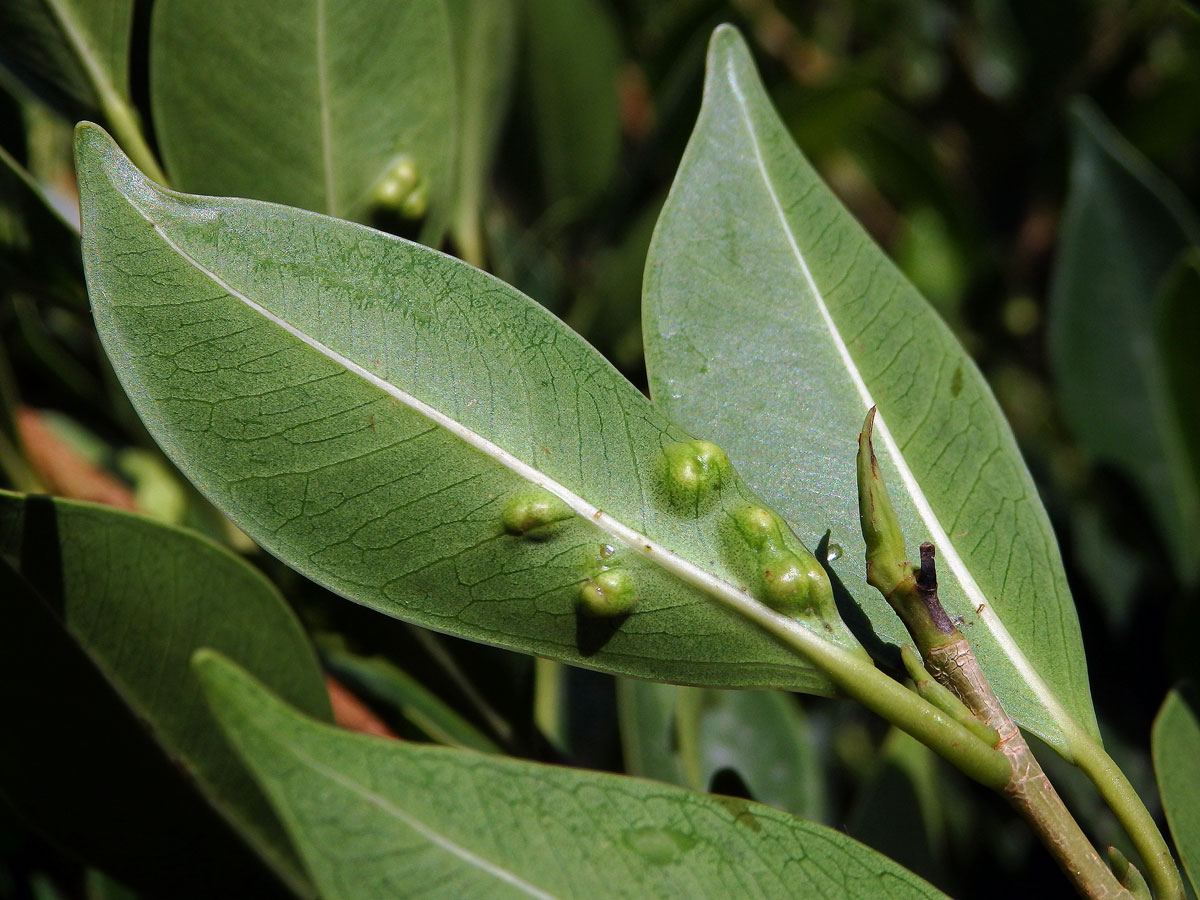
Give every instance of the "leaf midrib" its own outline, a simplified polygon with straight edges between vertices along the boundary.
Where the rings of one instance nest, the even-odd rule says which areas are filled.
[[[510,870],[472,851],[394,804],[385,797],[357,781],[313,758],[302,750],[288,742],[278,740],[277,745],[315,773],[330,780],[401,822],[439,848],[487,874],[514,887],[537,900],[565,900],[557,895],[549,893],[526,880]]]
[[[100,62],[94,49],[89,42],[83,29],[68,9],[64,0],[44,0],[59,24],[89,75],[97,92],[101,107],[106,110],[114,102],[119,102],[119,94]]]
[[[820,670],[826,668],[812,661],[822,659],[836,665],[856,658],[842,647],[825,639],[795,620],[774,611],[736,586],[712,574],[596,506],[539,470],[456,420],[382,378],[317,340],[240,292],[182,247],[127,194],[121,193],[125,201],[145,220],[168,247],[227,294],[313,350],[392,397],[528,482],[557,496],[579,517],[588,521],[654,564],[724,605]],[[144,182],[164,197],[186,197]]]
[[[950,567],[976,610],[979,620],[983,622],[1002,650],[1068,739],[1081,727],[1061,704],[1020,648],[994,610],[993,605],[976,582],[934,511],[886,424],[885,419],[856,365],[798,245],[767,168],[760,141],[751,116],[747,99],[738,80],[733,57],[726,57],[726,73],[729,85],[737,101],[755,155],[755,163],[795,260],[845,368],[864,404],[863,412],[876,406],[875,429],[883,441],[904,485],[941,556]]]

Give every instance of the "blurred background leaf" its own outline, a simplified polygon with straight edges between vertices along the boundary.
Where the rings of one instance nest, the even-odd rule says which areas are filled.
[[[193,534],[101,506],[0,492],[0,582],[4,585],[1,688],[9,719],[0,748],[0,792],[42,831],[74,853],[156,893],[184,891],[191,897],[240,890],[239,896],[276,895],[283,889],[237,840],[246,841],[278,877],[304,895],[308,881],[271,809],[216,730],[189,670],[191,653],[200,646],[223,647],[311,714],[327,720],[329,709],[313,651],[294,616],[268,581],[231,553]]]
[[[548,205],[569,218],[579,214],[605,189],[617,164],[620,139],[617,87],[618,66],[621,54],[616,26],[607,7],[598,0],[575,0],[569,4],[553,0],[524,0],[524,80],[531,99],[532,139]]]
[[[1200,562],[1200,546],[1194,537],[1200,532],[1200,422],[1180,415],[1200,380],[1195,348],[1200,345],[1200,318],[1189,308],[1191,280],[1183,277],[1168,281],[1183,252],[1200,244],[1200,225],[1176,190],[1112,129],[1094,107],[1082,103],[1075,106],[1072,117],[1073,152],[1070,190],[1063,216],[1050,299],[1051,354],[1063,413],[1084,450],[1097,461],[1113,465],[1136,486],[1156,517],[1160,539],[1168,547],[1183,581],[1194,582]]]
[[[429,213],[421,232],[426,240],[438,243],[451,211],[456,146],[457,90],[449,20],[442,0],[379,0],[369,3],[292,2],[266,11],[239,0],[163,0],[154,7],[150,52],[150,93],[156,129],[167,170],[177,188],[191,192],[263,199],[362,221],[372,212],[372,193],[402,157],[410,160],[428,196]]]
[[[746,797],[818,822],[826,819],[826,779],[812,735],[795,697],[781,692],[709,690],[623,679],[618,681],[618,704],[626,766],[628,772],[696,790]]]
[[[86,112],[98,112],[106,107],[106,94],[114,94],[122,100],[128,100],[130,87],[128,75],[134,0],[10,0],[0,6],[0,62],[16,77],[69,116],[78,118]]]
[[[1177,687],[1169,693],[1155,720],[1153,735],[1154,764],[1172,837],[1194,890],[1200,890],[1200,722],[1198,718],[1196,692],[1190,684]]]

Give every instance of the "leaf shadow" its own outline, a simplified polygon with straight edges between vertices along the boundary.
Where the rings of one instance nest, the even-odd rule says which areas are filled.
[[[582,657],[590,657],[601,651],[617,633],[631,613],[625,613],[607,618],[588,616],[576,608],[575,614],[576,626],[576,647]]]
[[[829,576],[839,614],[851,632],[881,668],[896,676],[903,677],[904,672],[899,647],[880,639],[873,629],[870,621],[830,564],[828,554],[831,532],[827,530],[818,543],[815,552],[816,558]]]

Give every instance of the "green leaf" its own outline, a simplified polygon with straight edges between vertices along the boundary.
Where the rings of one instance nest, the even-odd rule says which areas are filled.
[[[792,697],[780,692],[695,689],[629,679],[618,680],[618,705],[627,773],[699,790],[714,790],[713,777],[728,769],[740,777],[755,800],[812,820],[823,820],[826,804],[824,779],[816,749],[802,712]]]
[[[516,61],[518,13],[517,0],[447,0],[453,38],[458,90],[458,160],[455,205],[452,224],[453,239],[460,255],[473,264],[481,265],[484,256],[481,217],[492,160],[507,109]]]
[[[95,869],[88,869],[85,873],[85,888],[87,900],[138,900],[137,895],[121,884],[111,878],[106,874]]]
[[[856,502],[854,443],[867,408],[878,407],[876,448],[911,554],[924,539],[938,546],[940,596],[950,612],[963,617],[965,632],[1009,714],[1062,750],[1080,727],[1097,734],[1078,626],[1054,534],[1005,419],[980,373],[947,328],[831,193],[794,144],[769,102],[744,42],[734,28],[722,27],[713,35],[700,117],[655,234],[646,269],[643,316],[650,384],[655,403],[686,428],[702,427],[726,449],[747,482],[785,515],[810,546],[828,529],[844,551],[836,571],[881,638],[899,644],[907,637],[884,600],[866,584]]]
[[[381,657],[366,658],[352,653],[339,646],[332,645],[321,648],[327,664],[335,675],[364,691],[368,696],[383,702],[399,711],[428,737],[443,744],[488,753],[502,753],[499,746],[406,672]]]
[[[935,756],[929,749],[897,728],[888,731],[873,771],[863,782],[846,825],[847,833],[925,877],[936,881],[944,876],[946,848],[946,818],[943,795],[950,787],[943,772],[939,773]],[[906,823],[904,827],[896,827],[903,819]]]
[[[617,673],[689,683],[828,691],[826,678],[766,634],[847,660],[857,645],[834,614],[787,620],[755,600],[762,574],[747,568],[730,511],[759,501],[731,474],[689,506],[668,480],[665,448],[690,436],[672,425],[600,355],[536,303],[483,272],[437,252],[363,227],[296,210],[256,202],[192,197],[162,190],[143,178],[100,129],[82,125],[76,140],[84,226],[84,256],[96,325],[119,377],[155,440],[201,491],[264,547],[313,580],[360,603],[436,630]],[[595,618],[579,612],[613,578],[633,613]]]
[[[577,210],[594,200],[605,189],[614,174],[620,148],[620,128],[617,87],[620,52],[616,27],[605,7],[595,0],[525,0],[525,91],[529,96],[534,133],[544,186],[549,200]]]
[[[1195,692],[1190,686],[1176,688],[1169,693],[1154,722],[1152,733],[1152,748],[1154,767],[1165,812],[1178,853],[1194,890],[1200,891],[1200,779],[1196,764],[1200,757],[1200,729]]]
[[[195,534],[162,525],[144,517],[90,504],[0,492],[0,594],[5,626],[0,632],[0,701],[7,713],[0,747],[0,791],[58,842],[131,883],[147,884],[151,893],[184,891],[193,896],[236,890],[239,896],[275,895],[280,890],[240,844],[246,840],[281,879],[303,894],[312,891],[276,818],[252,779],[219,736],[189,668],[191,653],[200,646],[218,647],[247,666],[306,712],[328,719],[330,710],[317,660],[296,619],[267,579],[229,552]]]
[[[1200,471],[1193,448],[1200,435],[1196,422],[1180,415],[1182,403],[1192,402],[1200,372],[1193,353],[1200,335],[1193,312],[1190,323],[1169,312],[1164,283],[1183,250],[1200,243],[1200,226],[1175,188],[1104,120],[1094,107],[1080,103],[1073,109],[1071,183],[1063,219],[1051,294],[1049,323],[1051,356],[1064,415],[1078,441],[1092,457],[1119,468],[1140,489],[1183,578],[1194,581],[1200,573],[1200,549],[1193,538],[1200,528]],[[1191,346],[1190,350],[1171,349],[1172,340]],[[1186,316],[1186,303],[1171,308]]]
[[[1185,468],[1189,469],[1193,485],[1200,485],[1200,393],[1196,389],[1200,376],[1195,350],[1200,337],[1200,246],[1193,246],[1184,252],[1164,281],[1155,301],[1156,336],[1164,370],[1164,380],[1171,405],[1170,414],[1184,436],[1182,452],[1176,459],[1182,480],[1186,478]],[[1192,540],[1187,542],[1187,551],[1194,555],[1200,554],[1200,550]],[[1200,524],[1193,519],[1187,527],[1192,528],[1191,536],[1200,531]],[[1200,514],[1194,506],[1189,513],[1200,519]]]
[[[324,900],[361,900],[419,893],[426,898],[531,897],[547,900],[631,898],[725,898],[733,896],[821,898],[936,898],[944,895],[890,861],[837,832],[743,800],[704,796],[640,780],[348,734],[304,719],[219,655],[206,652],[197,655],[196,668],[222,726],[272,799],[306,857]]]
[[[133,0],[6,0],[0,6],[0,63],[55,105],[66,108],[73,117],[80,111],[107,109],[111,98],[128,101],[128,60],[133,11]]]
[[[428,188],[431,211],[425,232],[434,234],[449,214],[455,149],[455,82],[447,17],[442,0],[389,0],[367,3],[335,3],[324,0],[297,0],[272,7],[268,15],[260,5],[233,0],[163,0],[155,5],[151,39],[151,100],[161,150],[173,182],[182,189],[276,201],[345,218],[360,218],[367,212],[372,191],[402,155],[410,157]]]
[[[578,294],[567,318],[568,323],[600,350],[620,368],[627,371],[639,369],[642,359],[640,296],[643,268],[657,218],[662,206],[662,197],[649,203],[628,222],[624,234],[614,243],[597,251],[589,261],[586,280],[578,287]]]

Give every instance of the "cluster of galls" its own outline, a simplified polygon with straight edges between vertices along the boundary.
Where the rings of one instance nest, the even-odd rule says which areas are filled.
[[[750,577],[752,594],[776,611],[789,616],[814,616],[840,625],[829,577],[819,562],[776,514],[760,506],[744,504],[727,508],[740,547],[737,554],[744,562],[749,558],[754,575]],[[701,516],[713,509],[723,489],[734,482],[734,469],[724,450],[709,441],[693,440],[666,444],[662,453],[661,484],[670,507],[684,516]],[[600,571],[580,584],[576,602],[580,614],[596,617],[615,617],[629,614],[637,603],[637,592],[633,577],[619,562],[610,546],[604,545],[596,561]],[[533,540],[545,540],[552,534],[545,527],[574,515],[565,502],[547,491],[535,488],[512,497],[502,513],[504,531]]]
[[[613,546],[605,544],[600,548],[597,560],[600,570],[596,575],[581,583],[577,597],[577,607],[582,614],[593,617],[614,617],[629,614],[636,603],[636,592],[633,578],[619,566]],[[548,539],[552,534],[546,527],[573,517],[574,513],[560,498],[541,488],[532,488],[516,495],[509,500],[502,513],[502,525],[506,533],[536,541]]]
[[[381,210],[394,213],[405,219],[412,220],[420,220],[426,214],[428,207],[428,188],[412,158],[408,156],[400,156],[387,173],[377,184],[373,190],[371,200],[374,207]]]

